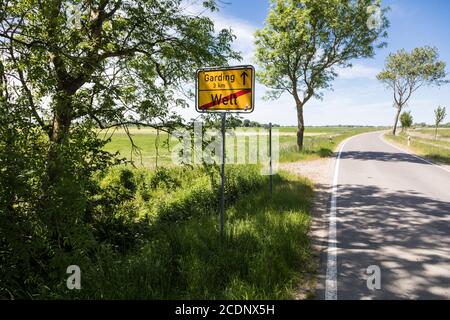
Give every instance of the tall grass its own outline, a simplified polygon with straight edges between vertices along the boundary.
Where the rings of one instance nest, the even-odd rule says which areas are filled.
[[[417,132],[430,135],[430,137],[434,137],[435,135],[435,128],[421,128],[414,130]],[[438,137],[443,138],[450,138],[450,128],[439,128],[438,131]]]
[[[267,178],[260,175],[257,166],[228,166],[227,171],[226,195],[227,203],[224,238],[220,237],[218,230],[217,186],[204,171],[197,169],[170,169],[162,173],[134,171],[135,193],[131,200],[138,209],[140,221],[149,217],[150,228],[144,242],[125,254],[119,254],[109,249],[101,249],[96,253],[97,263],[83,268],[83,289],[73,295],[78,298],[139,299],[275,299],[292,298],[298,285],[302,283],[305,274],[313,273],[311,248],[308,233],[310,220],[309,213],[313,191],[309,181],[283,173],[275,177],[273,196],[269,195]],[[120,176],[120,172],[115,172],[103,178],[103,188],[110,188],[112,177]]]

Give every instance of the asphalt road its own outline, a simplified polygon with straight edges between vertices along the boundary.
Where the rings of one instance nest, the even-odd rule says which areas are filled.
[[[337,299],[450,299],[450,173],[438,167],[399,150],[383,141],[379,132],[356,136],[350,139],[342,149],[339,172],[337,176],[336,211],[336,243],[337,251],[336,275]],[[367,286],[367,268],[373,265],[379,266],[381,273],[381,290],[370,290]]]

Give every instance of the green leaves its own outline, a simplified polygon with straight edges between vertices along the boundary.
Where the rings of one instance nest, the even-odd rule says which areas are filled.
[[[438,106],[436,110],[435,108],[434,114],[435,112],[435,124],[437,128],[443,120],[444,120],[447,115],[446,112],[446,108],[441,106]]]
[[[375,48],[386,45],[380,39],[386,36],[387,20],[384,16],[386,9],[381,9],[381,21],[378,28],[370,30],[367,24],[369,14],[367,7],[374,3],[368,0],[355,2],[338,0],[323,1],[301,0],[274,0],[266,21],[265,27],[255,33],[257,48],[256,59],[261,68],[259,75],[259,80],[275,91],[286,92],[303,91],[303,100],[308,100],[312,95],[319,96],[320,90],[329,87],[329,82],[335,78],[334,68],[338,66],[348,66],[350,60],[356,58],[373,57]]]
[[[378,79],[390,85],[394,81],[399,81],[403,80],[408,81],[414,84],[413,88],[426,83],[429,84],[441,85],[447,82],[445,79],[445,62],[437,60],[439,57],[437,48],[425,46],[426,47],[416,48],[409,52],[407,52],[404,48],[395,53],[391,53],[386,60],[386,66],[384,71],[379,74]]]
[[[382,40],[386,35],[388,24],[385,14],[387,9],[377,7],[380,21],[376,24],[368,24],[372,11],[367,7],[377,5],[377,1],[367,0],[354,1],[344,0],[273,0],[264,28],[255,33],[257,47],[256,60],[259,66],[258,79],[264,84],[271,89],[268,93],[269,98],[277,98],[286,91],[294,97],[298,112],[299,128],[303,126],[303,105],[313,97],[320,98],[323,90],[331,87],[331,81],[337,76],[335,67],[348,67],[352,59],[373,57],[376,49],[386,45]],[[299,139],[299,148],[303,140]],[[304,135],[300,129],[300,136]]]
[[[5,287],[10,298],[30,296],[45,287],[54,290],[62,283],[59,272],[75,261],[80,264],[89,259],[96,244],[92,236],[92,203],[90,197],[96,188],[91,179],[92,175],[120,162],[117,155],[104,151],[107,135],[98,133],[97,127],[124,126],[136,123],[168,128],[181,125],[181,119],[173,109],[187,104],[180,91],[194,79],[195,70],[206,65],[226,65],[228,60],[240,57],[230,46],[234,38],[230,30],[215,30],[213,22],[209,18],[190,15],[184,11],[182,0],[95,0],[91,1],[77,0],[9,0],[0,2],[0,169],[0,276],[1,280],[0,297],[6,297]],[[124,236],[134,236],[136,229],[125,229]],[[123,206],[124,213],[134,209],[124,201]],[[205,3],[210,9],[216,9],[214,1],[210,0]]]
[[[52,107],[59,104],[55,101],[63,94],[74,96],[88,88],[90,102],[83,106],[79,103],[68,104],[62,113],[73,116],[68,122],[88,117],[108,124],[112,110],[118,123],[132,114],[134,120],[152,124],[151,113],[141,113],[141,101],[152,100],[162,109],[170,109],[177,104],[174,97],[192,80],[196,69],[208,65],[226,65],[229,59],[240,59],[239,54],[231,49],[231,42],[235,39],[230,29],[215,30],[213,21],[207,17],[191,15],[185,12],[182,0],[88,1],[57,1],[11,0],[1,11],[4,34],[0,34],[0,49],[9,73],[20,79],[18,72],[24,74],[20,87],[28,86],[30,93],[29,100],[35,104],[33,108],[40,109],[41,103],[37,97],[45,97],[51,107],[49,119],[59,111]],[[203,1],[206,8],[212,10],[218,9],[214,0]],[[116,110],[126,110],[127,114],[118,114]],[[109,108],[105,108],[104,100],[108,101]]]
[[[398,119],[398,115],[401,111],[403,106],[407,104],[413,93],[421,87],[433,85],[440,86],[449,82],[446,78],[445,62],[439,60],[439,56],[437,48],[426,46],[424,47],[416,48],[409,52],[403,49],[389,55],[386,60],[385,69],[377,75],[377,79],[383,83],[394,92],[394,107],[398,108],[393,130],[393,134],[395,135]]]
[[[401,125],[403,130],[405,130],[411,127],[413,122],[413,118],[410,111],[408,112],[403,112],[400,117],[400,119]]]
[[[413,92],[425,85],[434,85],[439,86],[448,83],[446,79],[445,62],[439,60],[439,56],[437,48],[427,46],[416,48],[409,52],[404,49],[399,50],[395,53],[391,53],[386,60],[385,69],[377,75],[377,79],[384,83],[386,86],[394,91],[394,99],[395,105],[400,107],[407,103]]]

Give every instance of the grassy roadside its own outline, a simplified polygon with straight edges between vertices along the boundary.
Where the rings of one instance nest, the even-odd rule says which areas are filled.
[[[450,164],[450,143],[442,141],[436,141],[432,139],[421,138],[412,136],[410,146],[408,146],[408,135],[405,133],[400,133],[399,135],[395,136],[390,133],[386,133],[384,136],[387,140],[405,148],[418,155],[431,160],[438,163],[445,164]]]
[[[318,136],[305,136],[304,147],[303,152],[298,152],[295,136],[288,139],[281,136],[280,143],[280,162],[293,162],[318,159],[333,156],[336,147],[344,140],[352,136],[363,133],[380,130],[380,128],[362,127],[364,128],[339,127],[341,128],[322,128],[322,132],[327,132]],[[319,130],[321,128],[315,128],[315,130]]]
[[[112,230],[104,233],[117,241],[117,234],[123,235],[117,245],[122,247],[125,241],[133,241],[136,233],[141,234],[134,247],[120,254],[115,251],[99,251],[96,255],[98,260],[96,264],[80,267],[83,271],[83,288],[72,298],[120,299],[292,299],[299,286],[304,286],[307,277],[315,272],[310,241],[308,235],[313,191],[311,181],[282,172],[274,178],[274,192],[272,198],[268,193],[268,178],[260,175],[258,166],[228,166],[227,171],[226,195],[228,206],[226,212],[225,236],[221,240],[218,230],[217,199],[217,185],[211,183],[207,173],[198,168],[190,169],[173,168],[155,172],[143,169],[123,169],[117,170],[100,179],[100,187],[107,191],[108,199],[119,199],[125,195],[126,201],[118,201],[112,214],[126,224],[111,223]]]
[[[103,299],[291,299],[298,296],[299,289],[310,298],[314,292],[309,292],[317,267],[309,235],[312,205],[314,195],[312,182],[299,176],[281,172],[274,177],[274,192],[272,198],[268,193],[268,178],[260,175],[260,167],[256,165],[231,166],[227,167],[226,192],[227,201],[225,235],[221,240],[218,230],[218,172],[208,173],[200,168],[165,167],[156,170],[124,168],[115,169],[105,176],[99,178],[100,194],[95,207],[96,229],[104,231],[98,237],[114,245],[108,249],[101,248],[95,255],[96,263],[83,266],[83,289],[72,298]],[[376,130],[376,128],[314,128],[305,138],[305,150],[300,153],[296,150],[295,128],[284,128],[285,135],[280,135],[281,161],[288,162],[307,160],[331,156],[335,147],[346,138],[361,133]],[[135,143],[142,146],[146,144],[148,157],[154,157],[156,138],[155,132],[134,132]],[[112,151],[123,150],[129,144],[127,136],[119,133],[108,146]],[[164,155],[169,160],[170,150],[167,146],[160,151],[159,163],[164,165]],[[147,162],[155,161],[147,157]]]

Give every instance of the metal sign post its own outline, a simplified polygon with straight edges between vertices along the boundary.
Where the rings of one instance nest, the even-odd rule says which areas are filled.
[[[221,174],[221,190],[220,211],[220,235],[223,236],[224,230],[224,221],[225,201],[225,162],[226,158],[225,149],[226,151],[225,141],[226,131],[225,133],[226,125],[226,113],[222,113],[221,116],[221,120],[222,142],[222,153]]]
[[[270,194],[272,197],[273,189],[273,179],[272,160],[272,124],[270,121],[269,126],[269,182]]]

